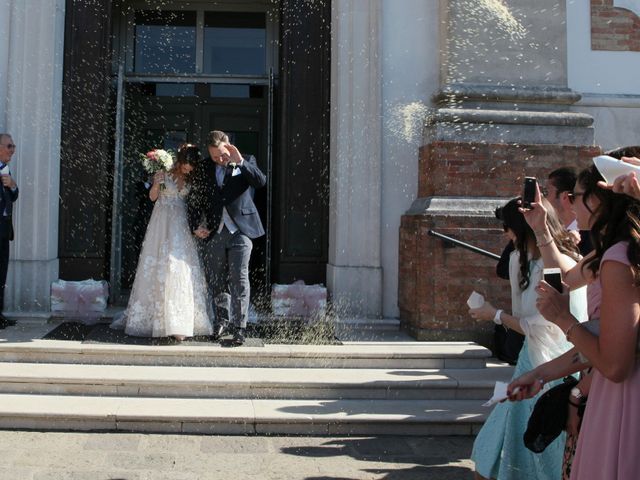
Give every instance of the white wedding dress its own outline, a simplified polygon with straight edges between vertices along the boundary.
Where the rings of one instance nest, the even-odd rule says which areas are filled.
[[[185,198],[189,190],[188,186],[180,190],[171,176],[167,174],[164,189],[160,189],[159,196],[155,203],[144,239],[133,285],[127,308],[124,313],[115,319],[111,327],[117,329],[124,329],[126,334],[147,337],[210,335],[212,331],[207,299],[206,283],[194,241],[188,225]]]

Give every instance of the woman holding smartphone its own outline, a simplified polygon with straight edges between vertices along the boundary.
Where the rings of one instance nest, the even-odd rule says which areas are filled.
[[[525,335],[525,341],[516,365],[515,377],[565,352],[569,347],[560,328],[544,319],[536,307],[537,295],[535,288],[542,278],[544,266],[534,232],[525,220],[519,208],[522,201],[518,198],[510,201],[502,208],[501,217],[506,235],[513,241],[516,248],[511,255],[509,264],[512,304],[511,315],[487,302],[482,307],[470,310],[471,316],[478,320],[493,321]],[[536,400],[532,399],[521,403],[504,402],[496,405],[475,440],[472,457],[476,465],[476,479],[519,480],[556,480],[560,478],[564,440],[564,436],[555,440],[541,454],[536,454],[526,448],[522,439]],[[558,246],[564,261],[574,265],[579,257],[577,247],[559,221],[549,203],[545,202],[550,213],[545,220],[550,236]],[[574,295],[574,308],[583,310],[586,306],[586,291]]]
[[[508,387],[512,400],[528,399],[537,394],[544,383],[590,366],[594,366],[593,378],[578,440],[570,478],[584,480],[608,479],[617,480],[636,478],[640,469],[640,457],[634,450],[640,442],[640,372],[638,366],[638,333],[640,322],[640,202],[628,196],[602,189],[599,185],[603,179],[594,166],[580,173],[574,194],[578,222],[591,228],[595,250],[574,268],[568,268],[558,256],[557,245],[552,241],[541,250],[545,262],[558,264],[565,273],[565,282],[570,289],[589,284],[589,309],[593,320],[584,325],[577,322],[568,309],[566,295],[561,295],[543,282],[538,286],[539,298],[538,307],[545,318],[559,326],[575,348],[566,354],[516,378]],[[535,202],[531,211],[525,213],[528,221],[536,231],[540,242],[547,243],[549,233],[544,227],[545,208]],[[585,392],[577,392],[580,397]]]

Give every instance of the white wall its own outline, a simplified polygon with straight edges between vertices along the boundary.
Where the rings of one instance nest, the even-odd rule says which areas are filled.
[[[422,143],[422,126],[426,107],[431,105],[431,96],[439,88],[439,44],[440,24],[438,0],[382,0],[382,115],[383,127],[382,132],[381,261],[383,273],[382,300],[383,316],[387,318],[398,317],[398,272],[399,230],[401,217],[409,208],[417,196],[418,180],[418,149]]]
[[[620,146],[640,144],[640,52],[598,51],[591,51],[591,26],[589,2],[582,0],[567,0],[567,7],[569,87],[581,93],[583,98],[572,109],[594,116],[595,143],[606,150]],[[615,0],[615,6],[627,8],[640,15],[640,0]]]
[[[598,51],[591,51],[591,35],[590,2],[586,0],[567,0],[568,83],[570,88],[583,93],[612,94],[631,94],[640,95],[640,52]],[[627,0],[627,3],[634,2],[640,4],[637,0]]]

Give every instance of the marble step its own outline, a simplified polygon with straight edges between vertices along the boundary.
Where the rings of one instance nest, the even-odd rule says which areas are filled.
[[[315,399],[283,400],[149,398],[0,394],[0,429],[18,429],[84,431],[111,431],[250,435],[255,434],[344,435],[475,435],[490,410],[481,406],[479,400],[332,400]]]
[[[511,376],[512,366],[497,365],[483,369],[387,369],[279,368],[140,366],[27,363],[0,363],[0,393],[104,396],[158,397],[173,398],[318,399],[396,399],[400,400],[421,399],[471,399],[484,400],[490,397],[496,380],[506,381]]]
[[[27,324],[0,330],[0,362],[80,364],[216,367],[313,368],[376,368],[399,369],[405,368],[440,369],[482,369],[491,355],[490,350],[472,342],[365,341],[344,341],[342,345],[287,345],[267,344],[263,347],[224,348],[216,344],[208,345],[193,345],[183,344],[159,346],[83,343],[76,341],[54,340],[41,340],[42,336],[53,327],[49,325]]]

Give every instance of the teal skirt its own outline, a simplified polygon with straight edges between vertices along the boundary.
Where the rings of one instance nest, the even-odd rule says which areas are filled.
[[[475,440],[472,455],[478,473],[484,477],[499,480],[559,480],[561,476],[565,436],[564,432],[549,445],[542,453],[535,454],[524,446],[523,436],[537,397],[531,399],[519,402],[506,402],[497,404],[487,419]],[[528,343],[526,339],[519,355],[513,378],[533,369],[528,354]]]

